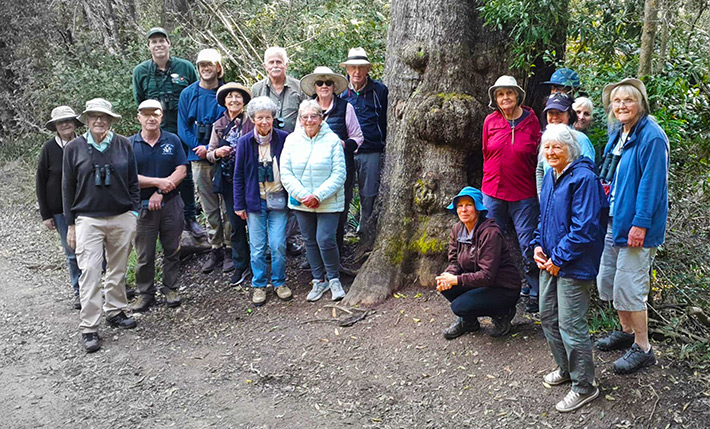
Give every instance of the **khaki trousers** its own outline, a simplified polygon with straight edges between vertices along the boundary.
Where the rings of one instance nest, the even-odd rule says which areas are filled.
[[[231,249],[231,244],[230,239],[231,231],[224,201],[219,194],[212,192],[212,179],[214,175],[214,166],[206,161],[192,161],[193,176],[199,200],[208,222],[208,235],[210,243],[213,249],[225,247]]]
[[[114,216],[95,218],[80,216],[76,219],[76,253],[78,265],[82,273],[79,280],[80,298],[82,307],[80,311],[80,328],[83,333],[97,332],[101,316],[103,302],[103,310],[107,318],[112,317],[125,309],[127,305],[127,300],[125,286],[125,279],[128,257],[131,250],[131,244],[135,235],[137,218],[129,211],[122,214]],[[103,287],[104,298],[102,298],[101,278],[104,253],[106,260],[106,272]]]

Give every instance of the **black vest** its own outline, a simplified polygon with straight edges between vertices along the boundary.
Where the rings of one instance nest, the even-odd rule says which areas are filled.
[[[334,97],[334,102],[333,107],[326,119],[326,121],[331,129],[340,139],[344,141],[348,139],[348,133],[346,123],[346,111],[348,102],[345,100],[338,97]]]

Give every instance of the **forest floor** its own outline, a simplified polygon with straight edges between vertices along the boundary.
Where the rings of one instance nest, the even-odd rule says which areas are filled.
[[[309,275],[297,269],[303,257],[289,260],[289,283],[295,298],[285,304],[271,294],[265,307],[253,308],[248,290],[228,287],[228,274],[200,274],[198,269],[204,256],[187,259],[181,269],[182,306],[173,310],[161,305],[138,317],[138,328],[129,332],[101,326],[102,350],[88,356],[79,343],[78,312],[74,310],[65,264],[56,233],[47,231],[39,221],[31,173],[17,163],[0,164],[0,391],[1,427],[182,428],[225,427],[260,428],[356,427],[391,428],[508,427],[707,427],[710,416],[710,387],[707,374],[697,373],[668,355],[666,345],[655,345],[659,364],[630,376],[617,376],[609,368],[622,352],[596,353],[597,377],[602,392],[598,399],[574,413],[559,414],[553,405],[566,394],[569,386],[544,387],[540,378],[555,367],[538,322],[518,311],[511,336],[497,340],[485,334],[491,324],[483,323],[483,331],[447,342],[439,332],[454,319],[446,302],[431,289],[409,287],[372,310],[367,317],[350,327],[338,327],[328,295],[316,303],[305,302]]]

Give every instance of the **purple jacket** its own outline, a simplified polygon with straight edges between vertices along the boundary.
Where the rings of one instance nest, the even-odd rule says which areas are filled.
[[[262,209],[260,191],[258,179],[258,154],[257,143],[254,137],[254,131],[252,131],[238,139],[235,160],[235,168],[233,178],[234,211],[240,211],[245,210],[252,213],[260,213]],[[271,145],[274,156],[281,166],[281,155],[286,137],[289,136],[287,132],[277,129],[273,129]]]

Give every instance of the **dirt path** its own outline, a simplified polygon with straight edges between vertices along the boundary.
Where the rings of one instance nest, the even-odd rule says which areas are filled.
[[[305,303],[307,275],[293,278],[294,300],[286,304],[271,300],[259,310],[250,305],[248,292],[225,287],[227,276],[195,274],[199,259],[188,260],[183,267],[183,306],[176,311],[160,306],[139,317],[139,328],[129,332],[100,327],[104,347],[96,354],[86,355],[78,343],[78,314],[71,309],[71,296],[57,237],[42,228],[32,196],[32,181],[19,165],[1,165],[0,174],[0,407],[3,411],[0,427],[24,428],[45,427],[147,428],[162,427],[328,428],[351,427],[401,428],[509,427],[706,427],[710,412],[710,391],[701,378],[665,357],[663,346],[657,346],[660,364],[635,376],[620,377],[610,373],[610,364],[619,354],[596,354],[602,397],[579,411],[564,415],[554,412],[554,403],[566,393],[567,387],[543,388],[540,377],[554,366],[538,323],[516,315],[513,337],[497,340],[481,333],[446,342],[439,333],[452,317],[443,299],[428,289],[403,290],[404,298],[387,300],[376,312],[350,328],[336,327],[327,300],[315,304]]]

